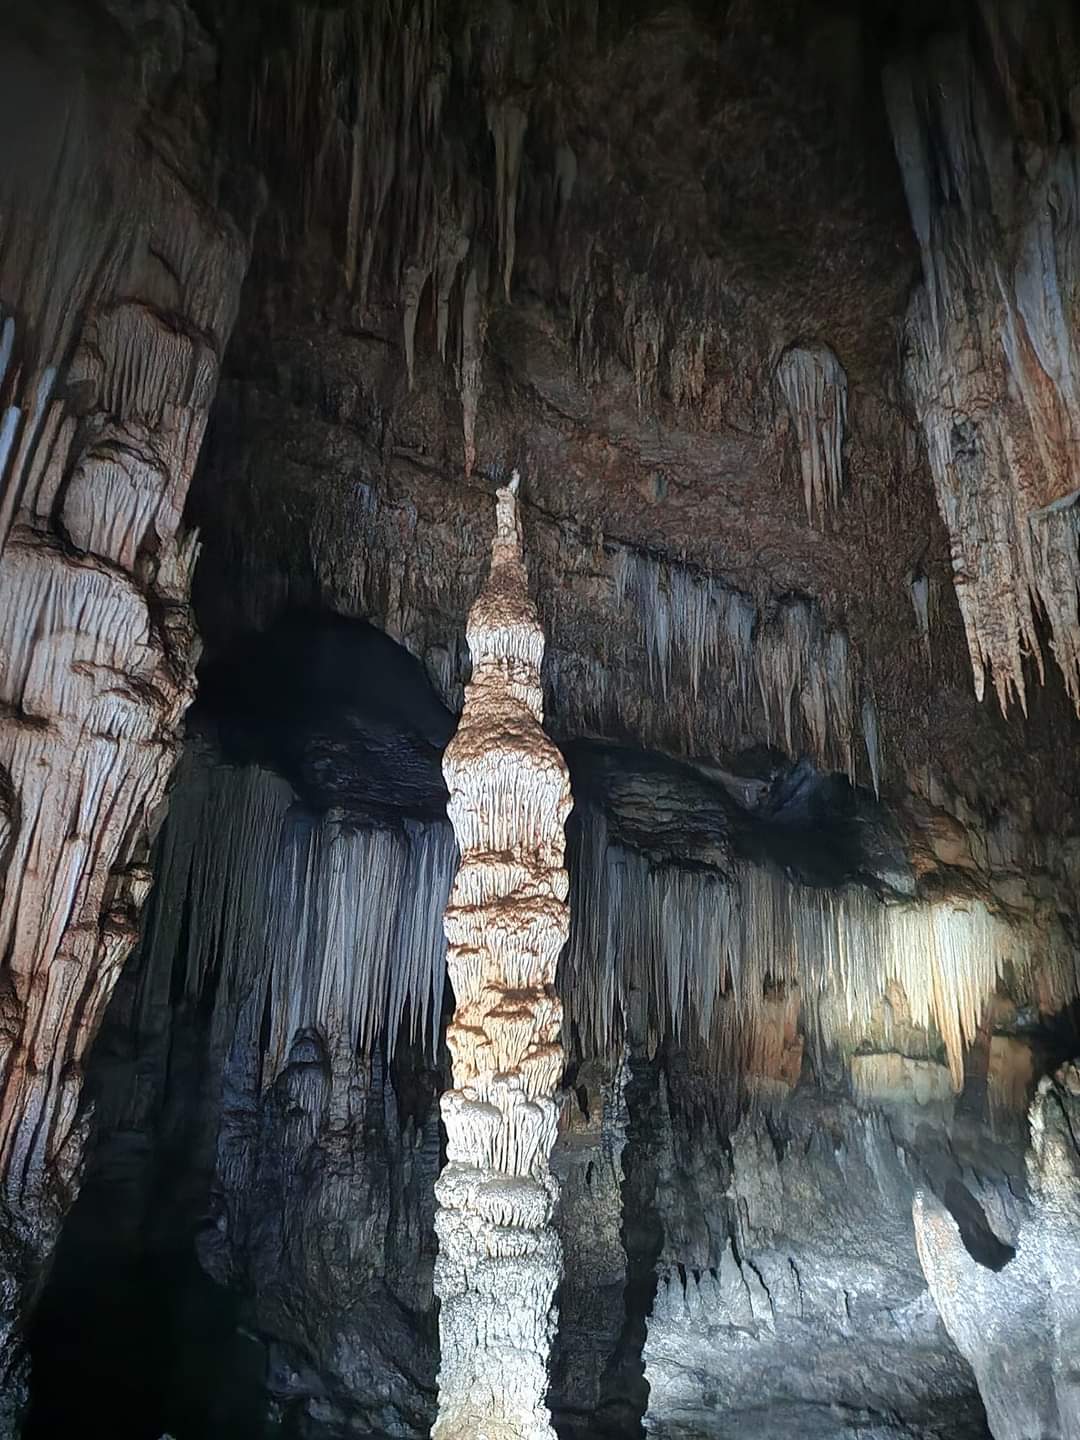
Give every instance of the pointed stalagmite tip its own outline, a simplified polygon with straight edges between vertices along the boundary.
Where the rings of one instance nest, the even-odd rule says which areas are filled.
[[[518,508],[520,474],[515,468],[506,484],[498,487],[496,491],[496,532],[493,543],[493,566],[505,564],[508,558],[506,546],[521,564],[523,540]]]

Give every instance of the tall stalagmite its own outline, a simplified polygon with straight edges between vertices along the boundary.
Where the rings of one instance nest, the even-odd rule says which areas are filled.
[[[497,496],[497,527],[488,582],[470,612],[466,633],[474,667],[460,726],[444,757],[450,816],[462,856],[447,910],[448,968],[458,1004],[447,1033],[455,1085],[443,1098],[448,1160],[437,1186],[439,1255],[434,1284],[441,1303],[440,1397],[434,1440],[543,1440],[554,1436],[545,1402],[561,1254],[552,1219],[557,1187],[548,1165],[558,1122],[562,1009],[554,989],[556,966],[569,929],[564,827],[571,805],[567,767],[542,729],[541,663],[545,638],[527,590],[514,478]]]

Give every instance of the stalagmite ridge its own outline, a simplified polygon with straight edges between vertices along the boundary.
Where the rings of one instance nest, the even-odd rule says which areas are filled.
[[[557,1189],[549,1165],[559,1114],[562,1008],[554,989],[556,965],[569,929],[564,827],[571,805],[567,766],[543,732],[540,671],[545,638],[527,589],[515,477],[497,492],[497,527],[489,577],[469,616],[467,639],[474,666],[459,727],[444,756],[450,817],[462,856],[446,913],[447,965],[457,1004],[446,1035],[453,1062],[453,1086],[441,1100],[447,1135],[447,1163],[438,1183],[436,1292],[440,1308],[439,1411],[433,1440],[543,1440],[554,1435],[546,1406],[549,1354],[554,1331],[554,1299],[561,1268],[561,1249],[551,1221]]]

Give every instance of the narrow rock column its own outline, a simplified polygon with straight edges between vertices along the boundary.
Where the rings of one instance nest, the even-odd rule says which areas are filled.
[[[555,1440],[545,1400],[562,1251],[551,1219],[558,1189],[548,1166],[559,1118],[556,1091],[562,1071],[561,1004],[554,991],[556,964],[569,930],[564,826],[572,803],[565,763],[542,729],[541,663],[545,640],[526,584],[514,478],[497,495],[497,527],[488,582],[471,610],[466,631],[474,668],[458,732],[446,750],[444,772],[450,796],[448,811],[462,856],[445,917],[449,971],[458,1004],[446,1036],[453,1062],[453,1085],[441,1102],[447,1134],[447,1163],[438,1182],[436,1293],[440,1299],[441,1370],[434,1440]]]

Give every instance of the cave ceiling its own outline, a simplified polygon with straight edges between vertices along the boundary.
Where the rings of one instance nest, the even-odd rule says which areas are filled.
[[[1029,716],[971,702],[972,678],[944,526],[904,366],[912,341],[904,323],[921,268],[880,77],[922,53],[919,17],[883,7],[784,6],[420,8],[405,22],[329,7],[283,11],[280,26],[224,32],[224,53],[261,48],[256,91],[242,105],[263,185],[251,266],[190,511],[205,539],[196,592],[204,636],[211,648],[299,603],[371,618],[427,661],[452,708],[459,706],[463,615],[482,571],[490,486],[518,466],[541,606],[551,631],[552,723],[566,733],[616,733],[675,752],[722,753],[779,741],[872,783],[874,763],[925,795],[941,785],[988,813],[1019,802],[1059,816],[1063,793],[1040,783],[1041,755],[1064,775],[1062,674],[1050,660],[1046,686],[1028,685]],[[719,665],[656,630],[751,625],[780,630],[806,624],[822,649],[839,633],[849,648],[832,716],[812,734],[737,702],[717,721],[700,691],[729,685]],[[367,49],[380,56],[379,84],[363,108],[349,90],[349,64]],[[1031,678],[1055,645],[1037,616],[1023,669]],[[660,707],[641,694],[643,674],[667,692]]]

